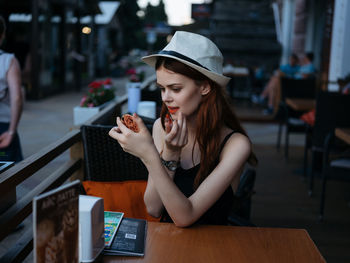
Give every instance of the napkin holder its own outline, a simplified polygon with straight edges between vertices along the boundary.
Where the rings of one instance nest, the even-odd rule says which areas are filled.
[[[93,262],[99,255],[103,250],[105,245],[104,234],[104,203],[102,198],[91,196],[84,195],[80,195],[79,198],[79,254],[80,262]]]

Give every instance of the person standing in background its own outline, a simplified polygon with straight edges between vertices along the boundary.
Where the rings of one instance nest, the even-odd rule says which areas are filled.
[[[21,71],[19,63],[15,56],[13,54],[7,53],[0,49],[0,161],[12,161],[17,162],[22,161],[23,157],[19,137],[17,131],[18,124],[21,116],[23,105],[23,99],[21,91]],[[0,15],[0,47],[5,39],[6,31],[6,27],[5,20]]]

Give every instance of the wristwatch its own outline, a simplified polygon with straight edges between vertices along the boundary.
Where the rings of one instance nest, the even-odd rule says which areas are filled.
[[[161,159],[162,165],[163,165],[170,171],[175,171],[180,165],[180,161],[176,161],[170,160],[172,161],[165,161],[162,157]]]

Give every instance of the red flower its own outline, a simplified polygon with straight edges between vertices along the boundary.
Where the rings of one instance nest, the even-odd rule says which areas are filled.
[[[115,89],[113,88],[111,79],[107,79],[105,80],[95,81],[91,82],[88,86],[88,90],[87,94],[85,94],[81,100],[80,105],[82,107],[95,107],[103,104],[115,98]]]
[[[102,81],[94,81],[92,82],[87,86],[95,89],[101,87],[103,85]]]
[[[111,79],[109,78],[105,80],[105,82],[104,80],[102,84],[107,85],[111,85],[112,83]]]
[[[136,70],[133,68],[131,68],[127,70],[126,74],[128,75],[132,75],[136,74]]]

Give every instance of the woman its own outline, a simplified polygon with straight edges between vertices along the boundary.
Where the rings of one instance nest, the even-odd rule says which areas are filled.
[[[22,107],[21,78],[21,72],[19,63],[13,54],[6,53],[0,49],[0,161],[13,161],[18,162],[23,159],[20,144],[19,137],[17,133],[17,128],[22,111]],[[4,20],[0,15],[0,46],[5,38],[5,34],[6,28]]]
[[[251,144],[247,136],[237,119],[226,99],[225,87],[230,79],[222,75],[222,66],[223,58],[221,53],[214,43],[202,36],[191,33],[178,31],[169,43],[161,52],[143,58],[143,61],[156,68],[157,84],[160,89],[163,102],[161,116],[155,123],[153,129],[153,139],[140,118],[134,113],[135,121],[140,128],[139,133],[135,133],[125,127],[118,116],[117,121],[118,127],[112,128],[109,134],[118,141],[124,150],[140,158],[147,168],[149,173],[147,187],[144,195],[144,199],[148,213],[155,217],[162,216],[163,220],[173,222],[178,226],[185,227],[194,223],[217,224],[227,224],[226,220],[234,198],[234,192],[237,188],[242,170],[247,160],[254,164],[256,160],[251,150]]]

